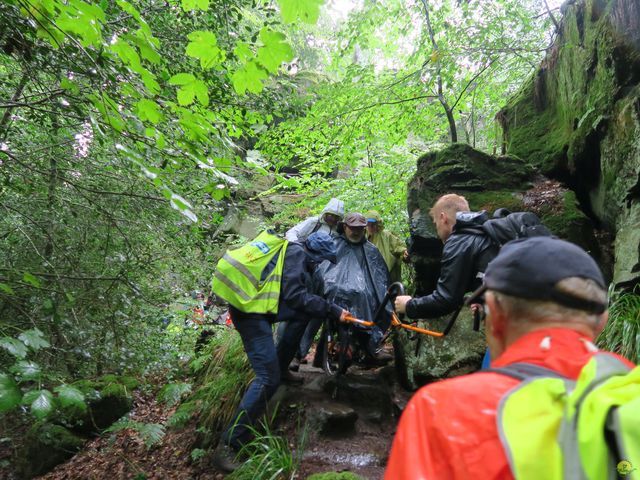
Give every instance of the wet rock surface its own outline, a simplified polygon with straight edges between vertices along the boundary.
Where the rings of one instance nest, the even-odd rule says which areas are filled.
[[[560,180],[573,190],[581,207],[607,235],[600,236],[601,245],[608,247],[614,237],[614,264],[610,275],[617,286],[631,289],[640,282],[640,53],[640,4],[635,0],[586,0],[566,4],[558,38],[539,68],[496,117],[503,127],[505,151],[534,163],[543,174]]]
[[[397,382],[392,366],[368,369],[353,365],[345,376],[329,377],[320,369],[307,365],[301,365],[299,372],[306,380],[302,386],[288,386],[281,388],[277,395],[280,404],[278,417],[281,428],[294,445],[298,435],[296,426],[308,421],[308,438],[298,478],[305,478],[315,472],[351,472],[362,478],[375,480],[383,477],[384,471],[400,411],[406,404],[411,394],[401,388]]]

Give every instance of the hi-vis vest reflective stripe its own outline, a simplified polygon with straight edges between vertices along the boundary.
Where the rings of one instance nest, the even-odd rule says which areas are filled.
[[[248,313],[254,313],[277,314],[278,308],[284,259],[288,242],[284,239],[265,231],[249,243],[237,249],[227,251],[217,264],[212,283],[213,293],[220,297],[239,310]],[[278,256],[275,266],[265,279],[261,279],[264,269],[277,254]]]
[[[515,480],[562,479],[591,480],[640,479],[640,367],[631,370],[616,358],[607,354],[600,353],[595,355],[583,368],[577,381],[567,379],[536,376],[530,377],[508,393],[500,402],[497,417],[499,434]]]

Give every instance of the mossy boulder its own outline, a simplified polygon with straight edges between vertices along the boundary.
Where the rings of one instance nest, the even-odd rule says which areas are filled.
[[[448,378],[470,373],[479,369],[486,349],[484,331],[477,332],[473,330],[473,322],[471,313],[469,309],[462,309],[452,329],[446,337],[439,338],[423,335],[413,335],[404,331],[398,333],[398,337],[394,344],[396,351],[396,359],[400,354],[402,361],[396,363],[400,382],[405,389],[414,390],[423,385],[432,381],[443,378]],[[418,326],[432,330],[443,331],[448,322],[450,316],[433,319],[418,322]]]
[[[581,0],[566,4],[558,38],[537,72],[528,80],[497,116],[504,130],[504,151],[526,159],[537,166],[543,174],[561,180],[574,190],[581,208],[601,227],[611,233],[604,240],[615,237],[615,263],[612,276],[617,285],[631,286],[640,282],[640,220],[637,206],[640,201],[640,13],[637,0]]]
[[[96,380],[81,380],[72,384],[84,394],[89,408],[85,411],[76,410],[72,411],[66,410],[62,412],[65,423],[76,432],[86,435],[99,433],[131,410],[133,400],[132,396],[133,390],[140,384],[135,378],[126,376],[106,375]]]
[[[31,427],[25,438],[24,446],[18,454],[16,462],[18,472],[21,478],[29,479],[47,472],[57,465],[72,457],[83,445],[86,440],[75,434],[63,426],[39,422]]]

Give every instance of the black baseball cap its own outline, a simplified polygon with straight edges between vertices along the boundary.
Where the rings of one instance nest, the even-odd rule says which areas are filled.
[[[519,298],[534,300],[551,301],[567,307],[599,314],[606,310],[608,304],[594,300],[578,298],[556,288],[557,283],[569,277],[578,277],[591,280],[604,289],[606,288],[604,279],[599,267],[590,255],[575,244],[553,237],[544,237],[540,236],[512,241],[504,245],[494,260],[489,263],[483,278],[483,285],[467,299],[466,304],[476,303],[486,290],[493,290]]]

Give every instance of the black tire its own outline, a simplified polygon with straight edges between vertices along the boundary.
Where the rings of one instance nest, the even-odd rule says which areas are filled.
[[[350,327],[345,329],[339,330],[338,335],[338,353],[337,357],[338,365],[338,373],[345,374],[352,362],[351,338],[351,331]]]
[[[330,326],[330,322],[325,322],[322,328],[321,334],[322,352],[322,367],[326,374],[330,376],[335,376],[338,372],[338,366],[335,358],[334,357],[334,353],[336,349],[337,333]]]
[[[413,374],[413,369],[409,367],[409,357],[416,357],[413,355],[414,343],[409,340],[409,336],[404,331],[398,330],[392,334],[393,340],[393,345],[395,361],[395,367],[398,380],[401,386],[408,391],[415,391],[417,387]]]

